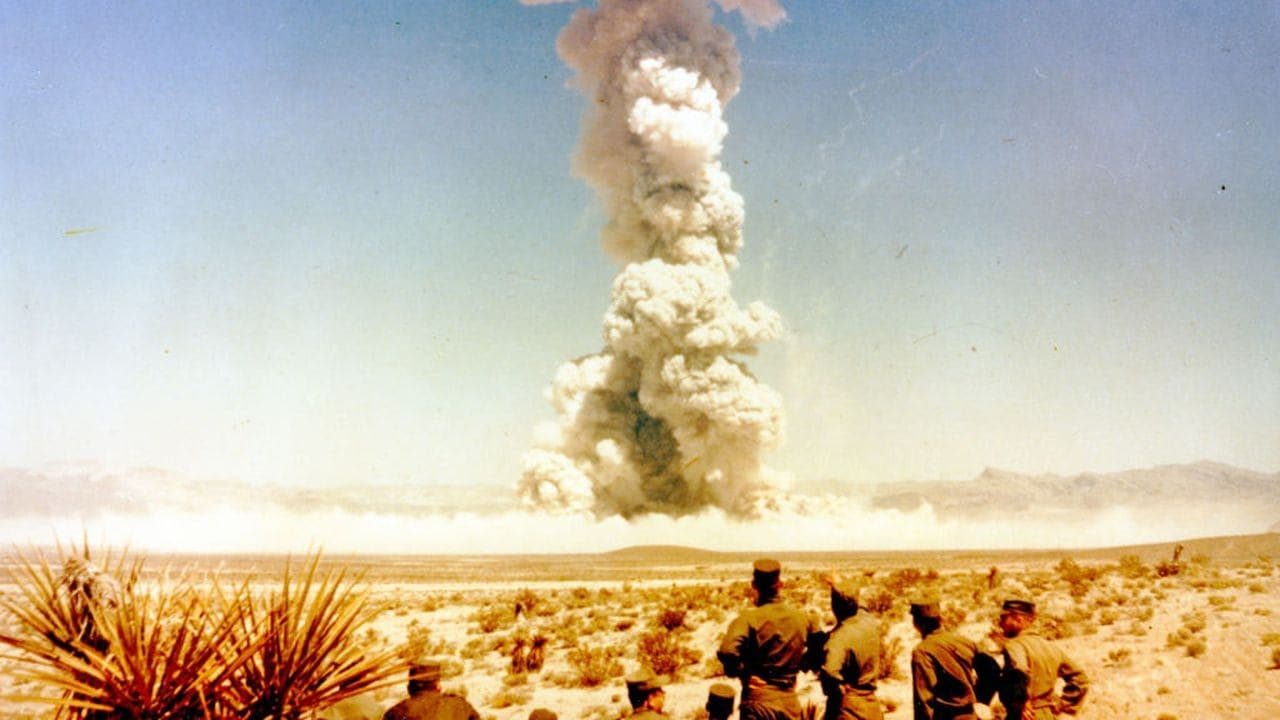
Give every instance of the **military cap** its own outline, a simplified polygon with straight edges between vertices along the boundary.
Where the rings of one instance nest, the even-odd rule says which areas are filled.
[[[436,660],[428,658],[419,658],[409,663],[409,679],[426,682],[439,681],[442,676],[442,666],[440,662]]]
[[[666,680],[662,677],[656,676],[650,672],[644,671],[640,671],[626,677],[626,684],[629,693],[647,693],[662,689],[662,687]]]
[[[859,590],[856,584],[849,580],[833,580],[829,584],[831,595],[833,602],[837,601],[845,604],[853,608],[858,608]]]
[[[781,568],[780,563],[776,560],[768,558],[763,558],[755,561],[753,565],[753,582],[758,585],[770,585],[775,583],[779,580]]]
[[[1002,605],[1002,611],[1008,612],[1032,615],[1036,613],[1036,606],[1034,602],[1023,598],[1011,598],[1005,600]]]
[[[733,687],[725,683],[715,683],[710,686],[705,708],[710,715],[726,717],[733,711],[735,700],[735,692]]]
[[[537,708],[532,710],[527,720],[558,720],[558,717],[556,713],[546,708]]]
[[[910,613],[913,617],[922,618],[941,618],[941,606],[938,598],[931,596],[919,596],[912,599],[910,603]]]

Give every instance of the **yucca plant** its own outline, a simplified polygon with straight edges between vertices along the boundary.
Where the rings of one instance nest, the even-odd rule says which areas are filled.
[[[59,569],[40,553],[30,560],[20,554],[10,577],[18,593],[0,597],[0,606],[16,619],[17,632],[0,634],[0,643],[17,651],[6,656],[22,663],[20,674],[62,694],[58,696],[23,696],[9,699],[52,703],[57,718],[100,720],[291,720],[356,694],[390,684],[400,668],[392,651],[364,656],[356,645],[357,630],[375,615],[343,573],[319,574],[319,555],[312,559],[298,582],[286,568],[282,589],[265,597],[254,596],[249,581],[228,589],[214,579],[202,587],[184,575],[172,581],[139,583],[143,561],[105,555],[104,571],[93,568],[87,543],[63,558]]]
[[[236,636],[244,603],[227,606],[230,611],[214,613],[186,578],[148,589],[139,588],[143,560],[106,554],[105,571],[94,566],[87,542],[62,558],[60,573],[40,552],[31,560],[19,554],[18,568],[10,573],[19,594],[3,599],[3,607],[18,621],[19,633],[0,635],[0,642],[18,650],[14,657],[26,667],[20,674],[61,692],[61,696],[16,698],[53,703],[58,718],[109,718],[113,720],[194,720],[220,717],[221,696],[228,680],[258,647]],[[248,599],[247,584],[238,594]]]
[[[285,567],[281,588],[247,604],[249,610],[240,617],[240,636],[262,639],[257,649],[232,679],[229,695],[236,716],[245,720],[295,720],[310,711],[321,709],[349,697],[398,682],[403,665],[394,649],[369,653],[360,645],[357,631],[378,613],[355,589],[359,579],[350,577],[343,570],[321,572],[319,555],[311,557],[296,578],[291,565]]]

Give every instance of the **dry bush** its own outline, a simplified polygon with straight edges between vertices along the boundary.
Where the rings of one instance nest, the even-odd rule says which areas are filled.
[[[658,675],[675,675],[683,668],[699,661],[701,657],[697,651],[681,642],[676,635],[660,629],[656,629],[641,636],[638,642],[637,649],[638,658],[642,664]]]
[[[506,628],[514,622],[514,615],[513,608],[505,604],[491,604],[479,608],[468,617],[469,621],[475,623],[475,628],[468,631],[473,633],[477,631],[486,634],[494,633],[500,628]]]
[[[497,709],[502,709],[514,706],[524,705],[530,702],[533,696],[533,689],[528,685],[521,686],[500,688],[486,702],[487,706]]]
[[[877,680],[900,679],[902,675],[896,659],[904,651],[904,644],[901,638],[882,633],[880,639]]]
[[[1100,573],[1098,568],[1087,566],[1082,566],[1070,558],[1064,558],[1054,567],[1060,578],[1068,584],[1070,595],[1075,598],[1081,598],[1087,595],[1093,582],[1097,579]]]
[[[661,611],[656,619],[656,625],[661,628],[669,632],[684,628],[687,614],[687,610],[675,608],[668,608]]]
[[[619,659],[621,654],[616,648],[609,646],[579,646],[567,653],[567,660],[575,675],[576,685],[583,687],[595,687],[619,677],[623,674],[623,666]]]
[[[429,627],[420,624],[417,620],[412,620],[407,627],[406,641],[397,647],[397,655],[406,662],[422,656],[446,654],[446,643],[442,640],[433,640]],[[368,632],[376,632],[373,628],[369,628]]]
[[[1149,569],[1141,560],[1139,556],[1131,554],[1120,556],[1118,563],[1118,572],[1123,576],[1127,578],[1138,579],[1149,577]]]

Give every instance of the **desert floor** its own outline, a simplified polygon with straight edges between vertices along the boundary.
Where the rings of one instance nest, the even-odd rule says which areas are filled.
[[[1176,575],[1159,577],[1156,566],[1169,560],[1173,545],[1084,551],[937,553],[782,554],[785,598],[832,625],[828,597],[817,574],[830,571],[861,584],[864,610],[879,617],[885,637],[886,674],[877,691],[891,719],[911,718],[908,654],[918,639],[907,617],[907,598],[921,591],[941,595],[949,625],[985,644],[1004,595],[1028,593],[1041,604],[1037,632],[1058,641],[1089,676],[1091,685],[1082,718],[1280,718],[1280,535],[1245,538],[1188,541]],[[328,558],[329,562],[365,572],[360,588],[376,606],[377,618],[360,632],[368,646],[398,648],[408,655],[426,653],[445,660],[445,689],[464,694],[487,719],[525,718],[536,706],[554,709],[562,719],[609,720],[627,712],[622,677],[644,664],[673,672],[665,709],[676,720],[703,718],[702,703],[721,669],[713,657],[724,628],[749,601],[750,555],[709,553],[678,548],[637,548],[597,556]],[[0,718],[50,718],[43,706],[15,702],[12,697],[41,692],[33,681],[14,679],[10,660],[1,660]],[[166,558],[172,564],[271,578],[281,559],[268,557],[198,558]],[[545,665],[538,671],[512,674],[511,657],[515,636],[545,639]],[[802,697],[820,706],[822,694],[813,676],[801,676]],[[374,696],[386,708],[403,696],[402,688],[387,688]],[[518,621],[514,613],[517,601],[530,608]]]

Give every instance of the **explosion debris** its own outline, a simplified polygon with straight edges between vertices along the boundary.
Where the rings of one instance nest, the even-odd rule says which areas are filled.
[[[743,203],[718,161],[727,128],[721,113],[739,89],[739,58],[731,33],[713,23],[713,10],[704,0],[603,0],[596,10],[579,9],[558,39],[557,52],[576,73],[576,85],[591,102],[573,169],[597,190],[609,219],[602,235],[606,252],[625,265],[613,283],[612,300],[603,322],[604,350],[565,364],[558,370],[547,394],[560,419],[538,429],[535,448],[526,455],[518,492],[533,507],[629,517],[646,513],[686,514],[714,506],[738,518],[754,516],[775,503],[779,484],[762,462],[762,455],[782,442],[782,418],[780,395],[754,378],[740,358],[781,333],[779,315],[759,302],[741,308],[732,297],[730,276],[742,245]],[[786,16],[775,1],[720,0],[724,10],[740,9],[749,23],[770,26]]]

